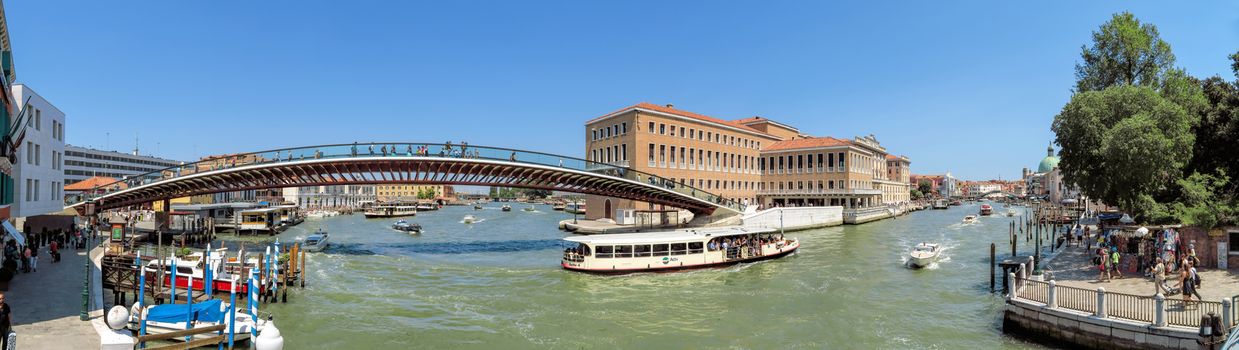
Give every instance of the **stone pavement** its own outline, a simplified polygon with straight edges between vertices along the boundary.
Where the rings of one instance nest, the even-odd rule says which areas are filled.
[[[50,255],[44,247],[38,265],[38,271],[31,273],[19,273],[11,282],[5,299],[12,309],[12,323],[18,336],[17,343],[19,349],[98,349],[100,345],[99,336],[89,321],[81,321],[79,317],[82,305],[82,293],[87,251],[68,249],[61,251],[62,259],[60,263],[52,263]],[[97,311],[92,314],[96,316],[102,314]]]
[[[1082,247],[1072,246],[1066,248],[1060,255],[1051,261],[1044,267],[1058,284],[1082,288],[1093,289],[1104,287],[1106,291],[1146,296],[1156,294],[1152,277],[1145,277],[1143,273],[1137,275],[1125,274],[1124,278],[1112,279],[1108,283],[1097,280],[1099,273],[1095,265],[1091,264],[1092,255]],[[1206,269],[1198,269],[1202,282],[1198,292],[1206,301],[1218,301],[1239,295],[1239,274],[1228,270]],[[1171,300],[1180,300],[1182,295],[1167,297]],[[1174,287],[1178,281],[1170,280],[1169,286]]]

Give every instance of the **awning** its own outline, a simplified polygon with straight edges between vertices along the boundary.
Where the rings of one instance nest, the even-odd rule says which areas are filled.
[[[6,219],[3,223],[4,229],[9,236],[13,237],[16,242],[17,242],[19,246],[25,246],[24,236],[8,221]]]

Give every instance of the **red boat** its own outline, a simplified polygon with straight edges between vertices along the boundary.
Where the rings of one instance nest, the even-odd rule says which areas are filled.
[[[982,204],[980,207],[980,215],[987,216],[991,215],[993,211],[992,207],[988,204]]]

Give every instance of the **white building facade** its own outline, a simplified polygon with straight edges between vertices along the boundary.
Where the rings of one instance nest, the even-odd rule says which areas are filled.
[[[367,203],[374,203],[377,199],[375,185],[334,185],[330,186],[320,186],[290,187],[282,189],[284,201],[293,203],[302,208],[325,208],[348,207],[358,208]]]
[[[14,84],[11,89],[16,101],[24,101],[24,133],[18,153],[18,160],[14,165],[15,190],[12,217],[26,217],[58,212],[64,209],[63,188],[65,180],[63,167],[65,150],[65,114],[25,84]]]
[[[182,164],[182,162],[150,156],[132,154],[66,145],[64,151],[64,181],[66,185],[74,183],[95,176],[102,176],[120,179],[126,178]]]
[[[944,176],[941,184],[938,189],[939,191],[939,195],[944,198],[951,198],[960,196],[961,192],[958,186],[958,180],[951,175],[948,171]]]

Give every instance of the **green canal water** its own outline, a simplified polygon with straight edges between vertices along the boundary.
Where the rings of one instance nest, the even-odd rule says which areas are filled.
[[[555,224],[572,216],[540,205],[537,212],[502,212],[494,202],[482,211],[460,206],[420,214],[412,220],[426,228],[420,236],[389,229],[392,220],[366,219],[360,215],[312,219],[279,235],[286,242],[320,228],[330,231],[332,246],[322,253],[309,253],[307,288],[290,290],[288,303],[261,306],[274,314],[289,349],[459,348],[550,349],[612,348],[774,348],[1022,349],[1039,347],[1001,334],[1002,297],[988,292],[988,245],[995,241],[1003,251],[1010,217],[983,217],[978,224],[960,225],[963,216],[977,212],[976,204],[919,213],[857,226],[843,226],[788,233],[804,242],[797,255],[766,262],[686,272],[599,276],[566,271],[559,268],[561,232]],[[946,248],[944,260],[929,269],[913,270],[903,266],[905,252],[921,241],[940,242]],[[459,222],[468,213],[483,221],[469,226]]]

